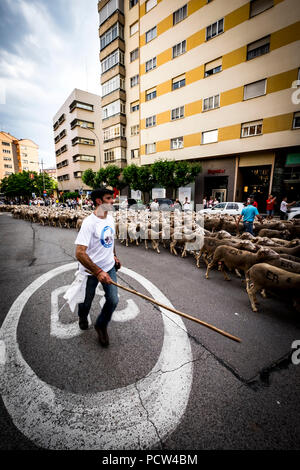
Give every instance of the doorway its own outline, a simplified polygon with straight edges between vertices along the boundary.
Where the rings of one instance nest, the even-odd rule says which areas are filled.
[[[215,198],[220,202],[224,202],[226,201],[227,191],[226,189],[212,189],[212,194],[213,198]]]

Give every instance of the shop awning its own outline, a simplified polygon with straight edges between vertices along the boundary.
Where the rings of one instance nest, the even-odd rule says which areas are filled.
[[[300,153],[294,153],[292,154],[288,154],[286,160],[286,166],[291,166],[300,165]]]

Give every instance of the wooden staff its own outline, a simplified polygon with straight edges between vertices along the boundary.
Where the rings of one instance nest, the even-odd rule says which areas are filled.
[[[157,301],[152,298],[140,293],[139,292],[132,289],[128,288],[113,281],[111,281],[112,284],[118,287],[136,295],[155,304],[176,314],[193,321],[213,330],[222,335],[229,338],[230,339],[237,342],[241,342],[241,339],[230,334],[210,324],[200,320],[194,317],[189,315],[167,306]]]

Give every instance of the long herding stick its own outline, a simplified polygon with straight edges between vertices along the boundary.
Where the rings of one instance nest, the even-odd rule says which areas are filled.
[[[151,298],[132,289],[128,288],[113,281],[111,281],[112,284],[118,287],[136,295],[155,304],[176,314],[193,321],[213,330],[222,335],[229,338],[230,339],[237,342],[241,342],[241,339],[230,334],[210,324],[200,320],[194,317],[189,315],[167,306]]]

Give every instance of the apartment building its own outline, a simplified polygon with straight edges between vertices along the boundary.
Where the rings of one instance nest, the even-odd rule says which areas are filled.
[[[268,192],[285,193],[292,198],[300,198],[300,100],[295,96],[300,64],[300,9],[298,0],[122,0],[100,0],[98,4],[99,16],[100,56],[102,71],[102,124],[106,134],[103,144],[106,161],[119,161],[122,165],[133,163],[150,164],[159,159],[198,161],[202,163],[202,172],[192,186],[192,199],[198,204],[204,196],[216,196],[220,200],[241,201],[254,192],[262,210]]]
[[[18,139],[10,134],[5,132],[0,132],[0,180],[5,177],[11,175],[9,174],[25,171],[39,171],[38,151],[39,146],[29,139]]]
[[[84,184],[81,178],[83,173],[86,169],[90,168],[96,171],[102,166],[102,147],[100,143],[102,141],[101,122],[101,100],[100,96],[78,89],[74,89],[63,105],[59,109],[53,119],[53,124],[55,148],[58,186],[59,191],[69,192],[70,191],[89,190],[90,188]]]

